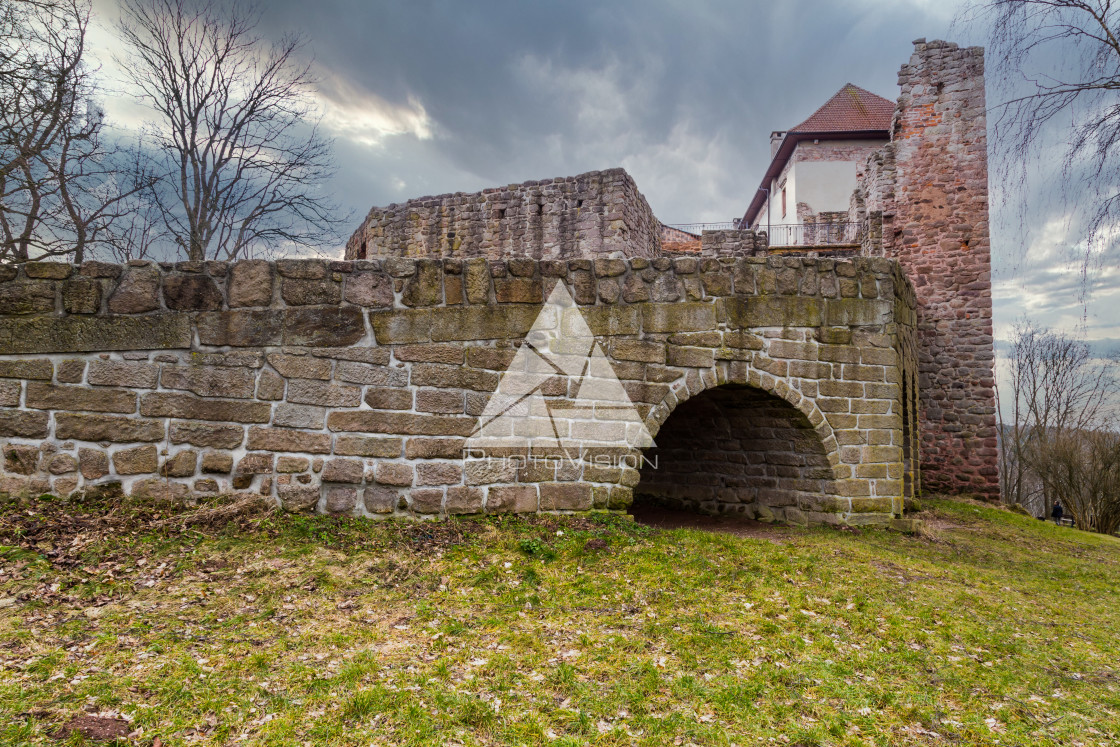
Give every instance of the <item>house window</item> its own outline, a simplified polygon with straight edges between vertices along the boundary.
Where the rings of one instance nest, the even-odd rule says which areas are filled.
[[[781,214],[784,219],[787,213],[786,189],[783,187],[781,190]]]

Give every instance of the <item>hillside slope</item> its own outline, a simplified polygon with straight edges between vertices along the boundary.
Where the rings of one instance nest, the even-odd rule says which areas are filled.
[[[693,530],[654,530],[617,517],[504,519],[407,525],[315,517],[271,516],[221,525],[193,524],[146,509],[42,503],[4,508],[0,523],[0,743],[49,744],[70,729],[117,729],[136,744],[457,744],[801,744],[1116,744],[1120,737],[1120,540],[1076,532],[989,507],[948,500],[928,502],[923,535],[788,528],[765,529],[748,538]]]

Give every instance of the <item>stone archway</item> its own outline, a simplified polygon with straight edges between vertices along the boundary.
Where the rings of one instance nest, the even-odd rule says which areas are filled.
[[[712,514],[737,514],[757,519],[805,523],[810,515],[845,513],[851,503],[836,496],[834,464],[838,461],[835,437],[814,404],[795,391],[782,387],[784,397],[774,392],[775,379],[741,371],[739,376],[698,377],[674,394],[654,420],[656,446],[647,450],[634,495],[634,506],[651,503]]]

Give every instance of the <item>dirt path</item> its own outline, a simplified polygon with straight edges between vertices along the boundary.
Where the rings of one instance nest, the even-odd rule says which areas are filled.
[[[695,529],[732,534],[736,536],[767,540],[777,543],[787,542],[791,531],[789,527],[769,524],[735,516],[712,516],[654,505],[635,503],[631,509],[631,513],[637,522],[661,529]]]

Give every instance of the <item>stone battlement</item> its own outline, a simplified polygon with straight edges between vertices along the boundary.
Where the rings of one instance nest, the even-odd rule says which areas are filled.
[[[396,256],[412,257],[493,258],[517,256],[539,259],[555,259],[607,257],[652,257],[661,255],[660,225],[629,173],[619,168],[562,178],[533,181],[470,193],[457,193],[418,198],[386,207],[374,207],[346,245],[346,259],[369,259]]]

